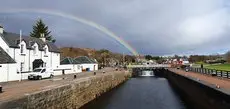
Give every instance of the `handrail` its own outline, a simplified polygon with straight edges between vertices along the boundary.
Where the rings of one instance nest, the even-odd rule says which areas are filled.
[[[166,68],[171,67],[171,65],[165,64],[155,64],[153,65],[129,65],[126,67],[131,68],[140,68],[153,67],[162,67]]]
[[[192,67],[188,68],[188,70],[194,72],[198,73],[205,74],[213,76],[221,77],[230,79],[230,71],[224,70],[211,69],[205,68],[199,68]]]

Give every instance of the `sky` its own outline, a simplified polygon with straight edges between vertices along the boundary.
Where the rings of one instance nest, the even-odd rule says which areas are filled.
[[[106,28],[124,40],[140,54],[164,55],[181,54],[208,54],[223,53],[230,50],[230,4],[229,0],[0,0],[0,24],[4,27],[5,31],[19,33],[20,28],[22,30],[24,35],[28,35],[32,30],[32,26],[38,18],[42,18],[52,32],[53,37],[57,40],[56,44],[60,47],[68,46],[75,47],[84,47],[98,49],[107,49],[121,53],[130,53],[124,46],[103,32],[96,29],[90,26],[77,21],[60,16],[34,12],[30,11],[26,12],[17,12],[17,10],[46,10],[59,12],[74,16],[94,22]]]

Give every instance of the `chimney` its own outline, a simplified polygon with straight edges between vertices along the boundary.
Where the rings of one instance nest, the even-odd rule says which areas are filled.
[[[0,34],[3,34],[4,30],[4,29],[0,24]]]
[[[46,42],[46,37],[45,39],[44,33],[41,33],[41,35],[40,39],[44,42]]]

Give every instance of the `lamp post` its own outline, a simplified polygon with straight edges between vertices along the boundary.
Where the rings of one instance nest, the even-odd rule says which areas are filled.
[[[20,30],[20,44],[19,42],[20,49],[20,53],[19,57],[20,67],[19,72],[20,76],[19,83],[22,79],[22,76],[21,71],[22,67],[21,60],[21,53],[22,49],[23,49],[21,45],[22,37],[22,30]]]

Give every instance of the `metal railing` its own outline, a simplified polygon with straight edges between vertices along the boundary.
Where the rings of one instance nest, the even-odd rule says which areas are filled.
[[[126,67],[131,68],[168,68],[172,66],[168,64],[154,64],[152,65],[129,65]]]
[[[188,70],[193,72],[202,73],[200,74],[205,74],[209,75],[214,76],[225,78],[226,78],[230,79],[230,71],[222,70],[211,69],[203,68],[199,68],[189,67]]]

